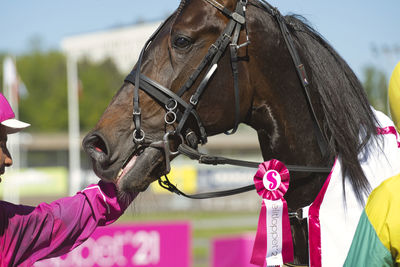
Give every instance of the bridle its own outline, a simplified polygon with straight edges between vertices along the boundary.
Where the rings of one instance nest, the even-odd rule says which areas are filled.
[[[136,146],[144,145],[145,133],[141,127],[141,111],[139,103],[139,89],[141,89],[162,105],[164,105],[166,112],[164,118],[166,126],[178,123],[174,130],[165,133],[163,140],[153,142],[147,146],[163,149],[165,154],[166,168],[166,173],[170,172],[170,157],[180,154],[183,154],[202,163],[215,165],[220,164],[228,164],[246,167],[257,168],[259,163],[212,156],[198,152],[196,148],[199,143],[203,144],[207,143],[207,134],[196,109],[199,99],[218,66],[218,62],[225,50],[229,46],[234,85],[235,103],[235,123],[233,129],[225,134],[231,134],[235,133],[240,122],[239,86],[238,79],[239,73],[237,65],[238,61],[238,49],[250,45],[246,25],[246,13],[247,0],[238,0],[234,12],[229,10],[214,0],[204,0],[216,8],[229,18],[227,25],[219,37],[210,47],[195,71],[191,75],[181,88],[176,93],[144,75],[140,72],[143,56],[151,43],[166,23],[172,19],[172,15],[155,31],[145,44],[141,52],[135,69],[124,80],[134,85],[133,102],[133,119],[135,126],[133,133],[133,140]],[[263,8],[275,18],[279,26],[292,59],[301,84],[306,96],[308,106],[313,122],[315,135],[322,155],[326,155],[328,148],[327,139],[318,120],[311,101],[306,71],[295,48],[290,32],[283,17],[278,10],[263,0],[258,0]],[[254,189],[254,185],[247,186],[231,190],[190,195],[184,193],[171,183],[165,174],[165,180],[159,179],[159,184],[170,191],[189,198],[199,199],[225,196],[244,192]],[[289,171],[296,172],[321,173],[329,173],[332,169],[328,167],[321,167],[290,165],[286,165]],[[206,69],[205,73],[191,97],[188,103],[182,97],[194,84],[199,79],[200,75]],[[177,151],[170,151],[170,141],[171,137],[178,137],[181,142]],[[192,129],[184,129],[190,116],[196,123],[198,136]],[[238,44],[240,32],[244,27],[246,34],[246,43]]]
[[[178,125],[171,135],[183,135],[182,131],[189,117],[193,116],[197,124],[199,135],[200,143],[204,145],[207,141],[207,135],[196,109],[199,99],[218,66],[218,62],[228,45],[230,46],[235,92],[235,126],[231,131],[226,134],[231,134],[235,133],[239,124],[239,110],[240,112],[237,61],[237,50],[241,47],[248,45],[249,42],[239,45],[237,44],[241,28],[246,23],[244,14],[247,1],[242,0],[238,1],[235,12],[231,12],[213,0],[204,0],[220,10],[231,19],[216,42],[211,45],[206,54],[196,69],[182,87],[175,93],[140,73],[143,55],[150,44],[160,31],[163,26],[172,18],[172,15],[156,30],[146,43],[139,56],[136,68],[125,78],[125,82],[129,82],[134,85],[133,108],[133,118],[135,125],[135,129],[133,133],[134,143],[139,144],[143,142],[145,137],[145,133],[141,128],[141,111],[139,105],[139,88],[143,90],[159,102],[165,105],[167,112],[165,119],[165,124],[173,124],[177,121]],[[197,80],[201,73],[207,68],[204,76],[188,102],[182,99],[183,94],[189,90]],[[171,115],[173,119],[168,119]]]

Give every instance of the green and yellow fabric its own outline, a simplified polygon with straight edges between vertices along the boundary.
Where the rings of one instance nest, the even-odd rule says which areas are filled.
[[[400,61],[395,68],[392,74],[389,84],[389,93],[388,91],[391,116],[393,120],[398,131],[400,131]]]
[[[362,214],[348,254],[344,266],[352,267],[359,266],[367,267],[370,266],[378,267],[391,266],[400,266],[400,174],[386,180],[370,194],[365,208]]]

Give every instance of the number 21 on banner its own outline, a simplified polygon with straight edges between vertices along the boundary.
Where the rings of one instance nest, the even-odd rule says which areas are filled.
[[[132,245],[138,249],[132,258],[132,262],[135,266],[139,265],[143,265],[156,264],[160,261],[160,237],[158,232],[154,231],[147,232],[145,231],[140,231],[135,233],[132,240]]]

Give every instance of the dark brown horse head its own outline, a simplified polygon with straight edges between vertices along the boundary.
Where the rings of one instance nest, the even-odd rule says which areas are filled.
[[[134,86],[130,83],[125,83],[116,94],[94,129],[84,140],[84,147],[93,160],[93,166],[96,173],[100,178],[109,181],[115,181],[125,161],[129,161],[126,173],[118,183],[121,190],[128,191],[144,191],[149,184],[165,172],[164,155],[160,149],[147,146],[151,143],[162,139],[165,133],[177,125],[166,125],[164,117],[166,113],[164,105],[140,89],[139,95],[141,114],[141,129],[145,134],[144,145],[138,147],[133,140],[132,134],[135,128],[132,115]],[[196,0],[188,3],[183,2],[174,14],[165,22],[144,54],[140,69],[141,73],[147,77],[176,93],[188,79],[196,69],[213,42],[218,38],[226,26],[228,18],[206,1]],[[218,63],[217,69],[200,98],[196,109],[208,135],[212,135],[226,131],[233,127],[235,121],[233,85],[231,70],[229,53],[224,53]],[[248,80],[247,70],[241,66],[240,85],[240,119],[243,120],[249,112],[252,103],[253,89]],[[191,115],[181,132],[186,133],[190,128],[199,136],[199,130],[195,120]],[[182,99],[188,103],[190,97],[198,86],[204,73],[202,72],[191,88],[183,94]],[[226,1],[227,8],[234,8],[234,1]],[[176,149],[172,143],[172,150]],[[134,160],[130,160],[132,155]]]
[[[181,96],[182,101],[189,104],[191,96],[195,94],[212,67],[212,59],[195,75],[210,50],[222,36],[239,5],[247,3],[244,23],[240,27],[237,43],[237,58],[231,59],[230,44],[220,52],[215,73],[211,75],[193,110],[198,116],[190,114],[178,134],[170,139],[170,150],[175,151],[180,142],[189,142],[185,137],[189,132],[198,136],[192,147],[203,141],[202,126],[207,136],[221,133],[235,127],[235,120],[249,125],[257,131],[264,160],[275,158],[287,164],[308,165],[330,165],[334,156],[341,155],[345,160],[345,171],[350,171],[351,182],[360,196],[367,186],[356,156],[361,148],[359,141],[360,128],[365,135],[365,144],[375,131],[374,118],[360,83],[348,66],[325,40],[296,16],[281,17],[287,33],[292,36],[293,43],[308,74],[310,95],[308,100],[303,89],[277,19],[279,12],[257,0],[246,1],[234,0],[182,0],[180,6],[165,22],[146,46],[142,57],[134,68],[134,77],[124,84],[117,93],[93,130],[84,140],[84,147],[92,159],[95,172],[101,179],[116,182],[120,190],[134,192],[145,190],[149,184],[166,172],[165,155],[163,149],[154,145],[163,140],[165,133],[174,131],[179,125],[179,119],[174,123],[166,123],[165,115],[168,109],[164,100],[145,88],[145,83],[139,73],[163,88]],[[285,197],[290,207],[296,209],[312,202],[326,178],[326,174],[302,174],[292,173],[290,189]],[[310,105],[312,105],[325,137],[329,140],[327,157],[323,157],[317,142]],[[132,114],[134,106],[133,102],[136,77],[140,77],[138,96],[141,113],[139,129]],[[235,116],[235,90],[233,62],[237,62],[239,111]],[[144,137],[143,142],[133,142],[134,130],[139,137]],[[193,83],[180,94],[181,89],[192,79]],[[177,102],[179,112],[183,115],[185,108]],[[227,37],[231,42],[234,38],[233,32]],[[247,37],[251,43],[246,46],[239,46],[247,43]]]

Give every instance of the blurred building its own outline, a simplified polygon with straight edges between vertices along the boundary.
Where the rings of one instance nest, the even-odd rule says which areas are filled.
[[[92,61],[97,62],[102,61],[108,58],[112,59],[121,73],[128,73],[133,67],[137,60],[143,45],[161,23],[159,20],[158,22],[144,23],[119,28],[115,28],[96,32],[76,35],[68,37],[62,40],[61,47],[62,49],[67,55],[76,57],[78,59],[86,58]]]

